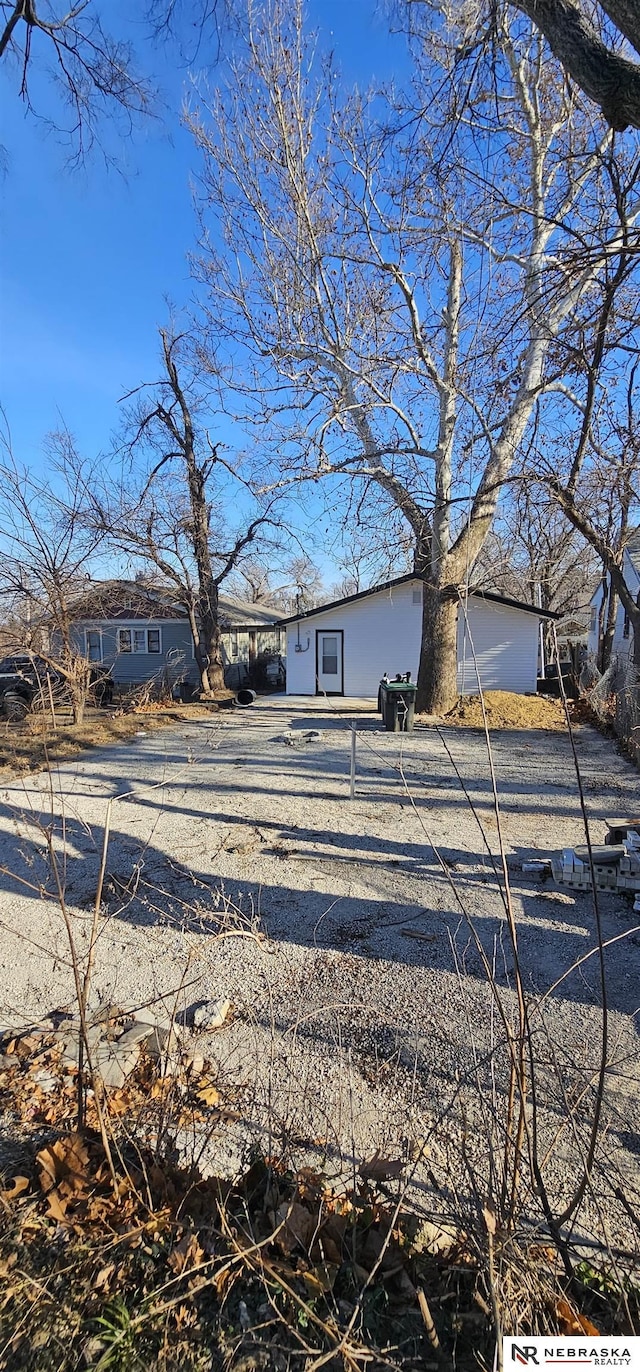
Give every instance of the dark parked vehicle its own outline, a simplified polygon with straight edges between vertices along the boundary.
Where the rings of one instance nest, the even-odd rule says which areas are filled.
[[[64,676],[37,654],[18,653],[10,656],[0,661],[0,712],[6,719],[21,720],[31,711],[41,708],[48,709],[52,698],[55,706],[63,706],[68,703],[68,692]],[[113,681],[92,669],[92,689],[97,704],[110,704],[113,696]]]

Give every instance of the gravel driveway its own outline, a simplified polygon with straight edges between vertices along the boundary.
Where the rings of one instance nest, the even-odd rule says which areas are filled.
[[[15,781],[1,796],[0,860],[3,872],[0,1020],[14,1025],[72,1002],[72,981],[59,910],[36,892],[50,878],[40,825],[55,819],[56,843],[80,948],[86,945],[107,803],[112,798],[107,880],[95,975],[96,993],[125,1008],[182,988],[184,1002],[230,997],[234,1015],[210,1040],[222,1079],[234,1088],[239,1117],[207,1144],[206,1167],[233,1171],[256,1141],[287,1146],[297,1158],[318,1159],[336,1174],[379,1147],[387,1157],[413,1157],[424,1146],[414,1185],[426,1204],[434,1189],[454,1207],[488,1169],[492,1110],[506,1090],[500,1032],[477,943],[487,952],[508,1007],[513,1006],[512,963],[499,884],[480,827],[495,855],[498,847],[484,736],[476,730],[422,728],[404,738],[383,733],[370,705],[270,697],[247,709],[135,737],[129,744],[93,753],[47,776]],[[493,734],[496,771],[525,981],[533,1003],[580,958],[535,1017],[541,1135],[554,1146],[545,1175],[557,1203],[569,1193],[586,1135],[600,1040],[599,984],[591,897],[523,877],[522,860],[585,841],[568,739],[557,733],[513,731]],[[617,1187],[638,1210],[637,1049],[633,1018],[638,1002],[638,917],[628,897],[606,894],[600,900],[607,951],[610,1038],[604,1137],[594,1181],[616,1242],[630,1242],[625,1215],[611,1198]],[[608,740],[582,725],[576,737],[593,839],[602,842],[605,818],[640,812],[640,776]],[[349,800],[350,719],[358,726],[356,798]],[[598,1230],[598,1205],[589,1201],[580,1221],[585,1232]],[[567,1100],[576,1106],[572,1129],[561,1128]]]

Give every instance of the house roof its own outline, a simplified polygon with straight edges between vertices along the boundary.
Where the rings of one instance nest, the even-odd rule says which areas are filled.
[[[91,582],[78,598],[76,609],[76,620],[120,620],[143,619],[186,620],[187,616],[183,606],[177,603],[173,588],[162,583],[140,582],[120,579]],[[283,612],[259,602],[251,603],[221,592],[219,596],[220,623],[223,628],[260,629],[278,623],[283,619]]]
[[[281,619],[281,625],[293,623],[316,616],[376,594],[421,579],[414,573],[408,573],[348,596]],[[520,601],[478,588],[469,591],[474,598],[511,607],[544,619],[555,620],[559,618],[557,614]]]

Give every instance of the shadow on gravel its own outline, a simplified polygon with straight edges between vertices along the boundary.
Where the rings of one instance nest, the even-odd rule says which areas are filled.
[[[157,925],[213,937],[223,929],[261,929],[271,941],[350,953],[364,969],[371,961],[402,964],[486,981],[476,937],[495,968],[499,985],[511,985],[513,967],[501,896],[487,857],[454,849],[441,850],[455,889],[427,846],[311,828],[282,830],[276,823],[255,825],[255,850],[290,865],[299,862],[307,882],[310,868],[321,889],[300,890],[290,884],[233,877],[224,881],[208,873],[190,870],[155,846],[114,828],[110,834],[102,917],[145,927]],[[598,1005],[598,971],[590,896],[572,896],[555,888],[523,890],[521,873],[512,873],[527,914],[519,929],[520,952],[528,991],[534,996],[542,993],[578,959],[590,954],[578,969],[563,981],[558,994],[565,1000]],[[55,882],[44,835],[24,814],[20,823],[0,832],[0,888],[5,894],[7,915],[12,897],[55,905]],[[58,821],[53,839],[68,905],[78,917],[92,909],[103,838],[102,827],[67,818],[64,837]],[[606,951],[611,1008],[631,1015],[637,1006],[629,941],[621,937]],[[619,897],[600,896],[605,939],[615,939],[640,921]],[[393,886],[399,870],[413,870],[418,878],[415,901],[399,900]],[[345,871],[366,886],[367,871],[376,878],[374,896],[344,893]],[[15,821],[15,811],[0,806],[9,822]],[[389,894],[380,893],[381,878],[385,879]],[[211,818],[232,819],[217,810]]]

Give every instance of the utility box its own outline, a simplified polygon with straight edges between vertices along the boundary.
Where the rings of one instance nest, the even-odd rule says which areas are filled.
[[[381,681],[379,689],[379,706],[386,730],[390,732],[412,732],[414,727],[415,705],[417,686],[408,680],[398,678],[394,681]]]

